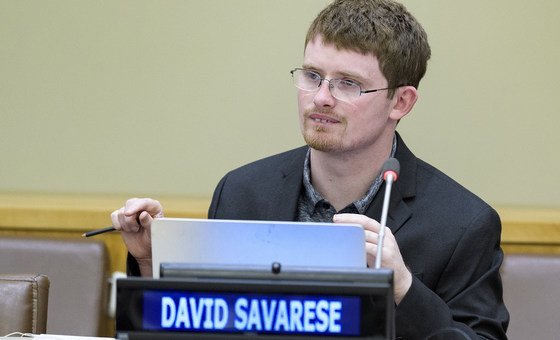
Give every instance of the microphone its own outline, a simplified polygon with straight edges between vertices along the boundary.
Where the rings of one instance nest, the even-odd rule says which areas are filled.
[[[376,257],[375,262],[375,269],[381,269],[382,252],[385,233],[385,229],[391,192],[392,188],[392,184],[397,180],[399,173],[400,169],[400,165],[399,161],[395,158],[389,157],[383,165],[382,170],[383,179],[385,180],[386,184],[381,219],[380,221],[381,227],[378,238],[378,245]]]

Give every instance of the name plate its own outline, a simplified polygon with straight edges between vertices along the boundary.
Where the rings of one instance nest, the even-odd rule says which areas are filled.
[[[279,274],[252,272],[219,271],[208,274],[190,269],[184,277],[166,277],[158,279],[138,278],[117,279],[117,296],[116,331],[118,339],[177,339],[184,338],[219,339],[226,337],[232,339],[249,336],[253,339],[309,338],[364,339],[390,339],[394,334],[394,305],[392,289],[392,272],[376,272],[368,270],[358,274],[338,272],[331,276],[328,272],[283,272]]]
[[[361,314],[361,298],[357,296],[295,295],[279,294],[249,294],[229,293],[213,294],[197,292],[157,291],[150,290],[143,293],[143,328],[152,331],[185,331],[200,332],[245,333],[249,332],[287,334],[311,334],[360,336]]]

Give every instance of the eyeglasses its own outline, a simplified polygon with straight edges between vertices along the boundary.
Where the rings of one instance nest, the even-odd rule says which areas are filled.
[[[398,88],[405,85],[401,85],[394,87],[366,90],[362,90],[361,86],[353,80],[347,79],[327,79],[322,77],[318,72],[306,69],[296,68],[290,71],[295,86],[299,89],[312,92],[314,91],[318,91],[323,81],[329,82],[329,89],[332,96],[339,100],[349,102],[356,99],[363,94]]]

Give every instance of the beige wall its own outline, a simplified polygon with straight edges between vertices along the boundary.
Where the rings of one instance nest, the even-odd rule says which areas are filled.
[[[261,157],[300,145],[295,95],[288,71],[301,63],[304,35],[308,24],[327,0],[284,0],[84,1],[62,0],[40,1],[2,0],[0,10],[0,191],[14,191],[209,196],[220,177],[229,169]],[[558,155],[560,119],[557,98],[560,75],[560,2],[548,0],[495,0],[491,1],[403,0],[409,9],[418,17],[429,34],[433,54],[425,81],[420,85],[421,97],[413,113],[400,123],[399,130],[416,154],[437,166],[493,204],[560,207],[560,159]]]

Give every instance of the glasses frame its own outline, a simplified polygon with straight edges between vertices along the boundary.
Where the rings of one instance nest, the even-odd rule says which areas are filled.
[[[361,86],[360,85],[356,83],[356,85],[360,89],[359,94],[357,98],[363,94],[379,92],[379,91],[395,89],[406,85],[403,84],[392,87],[380,88],[376,89],[362,90]],[[321,76],[319,83],[317,87],[317,91],[319,89],[323,82],[324,81],[330,82],[329,83],[329,90],[333,88],[334,87],[331,83],[331,81],[340,80],[339,78],[329,79],[322,77]],[[310,70],[303,68],[295,68],[290,71],[293,79],[294,77],[294,73],[297,71],[310,71]],[[294,84],[294,86],[295,86],[299,89],[306,91],[312,92],[315,90],[308,90],[300,88]]]

